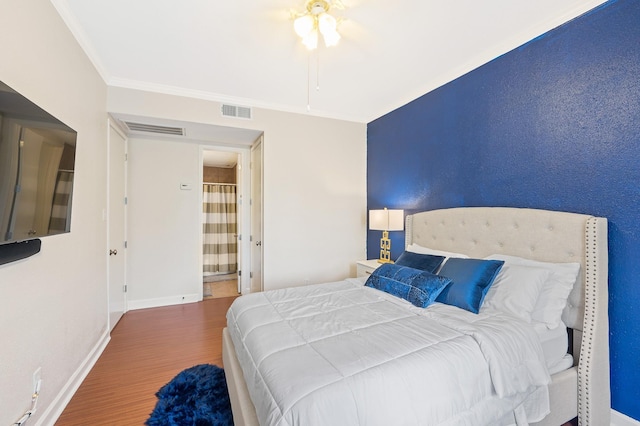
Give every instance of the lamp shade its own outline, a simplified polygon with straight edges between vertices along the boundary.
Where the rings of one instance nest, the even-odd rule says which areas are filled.
[[[335,18],[331,15],[327,13],[323,13],[318,16],[318,23],[319,29],[321,33],[331,32],[335,32],[337,27],[337,22]]]
[[[332,31],[327,31],[323,33],[323,38],[327,47],[329,47],[337,45],[341,37],[339,33],[334,30],[330,30]]]
[[[369,230],[395,231],[399,231],[404,229],[404,211],[401,209],[396,209],[390,210],[385,208],[381,210],[369,210]]]
[[[313,50],[317,48],[318,40],[318,35],[317,31],[313,30],[315,31],[311,31],[308,35],[304,37],[302,41],[308,50]]]
[[[299,37],[303,38],[307,37],[310,32],[314,30],[315,22],[314,18],[310,15],[304,15],[294,20],[294,29]]]

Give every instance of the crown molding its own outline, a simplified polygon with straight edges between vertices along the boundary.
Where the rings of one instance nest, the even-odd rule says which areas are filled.
[[[151,92],[156,93],[210,101],[271,110],[345,121],[364,123],[368,122],[367,117],[351,114],[337,114],[319,110],[312,109],[308,111],[306,106],[295,106],[266,102],[254,99],[229,96],[206,91],[199,90],[135,80],[116,78],[111,78],[107,83],[109,87],[114,87]]]

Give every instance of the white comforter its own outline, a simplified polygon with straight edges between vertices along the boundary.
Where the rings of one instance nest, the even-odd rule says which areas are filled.
[[[547,385],[550,381],[536,333],[526,324],[498,314],[478,315],[437,303],[426,309],[420,309],[403,300],[374,289],[362,286],[362,281],[347,280],[340,282],[257,293],[237,298],[227,313],[227,323],[261,425],[385,425],[497,425],[538,421],[549,412]]]

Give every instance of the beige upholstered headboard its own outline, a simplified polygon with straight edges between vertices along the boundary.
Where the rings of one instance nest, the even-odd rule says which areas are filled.
[[[563,320],[568,327],[574,329],[574,358],[578,364],[578,410],[582,419],[592,419],[583,424],[609,424],[600,422],[609,417],[608,270],[607,219],[581,214],[531,209],[492,207],[467,207],[427,211],[406,216],[406,245],[415,243],[426,247],[465,254],[478,259],[493,254],[507,254],[547,262],[579,262],[581,266],[579,276],[563,313]]]

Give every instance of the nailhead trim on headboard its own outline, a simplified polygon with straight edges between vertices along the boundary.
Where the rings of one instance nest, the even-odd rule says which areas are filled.
[[[580,360],[578,367],[578,417],[580,426],[594,426],[610,424],[610,392],[601,392],[603,385],[607,391],[609,387],[609,372],[608,363],[609,359],[608,340],[608,295],[607,286],[598,286],[599,279],[605,281],[609,278],[602,270],[608,271],[607,264],[601,265],[600,261],[607,262],[607,257],[602,258],[608,249],[596,246],[600,232],[607,232],[606,220],[601,218],[590,218],[587,222],[585,229],[585,311]],[[602,368],[602,362],[606,363],[607,368]]]

